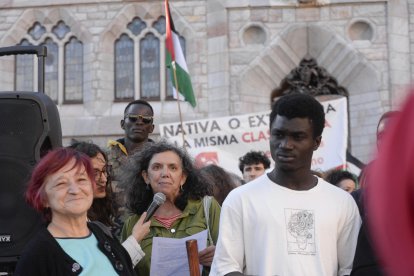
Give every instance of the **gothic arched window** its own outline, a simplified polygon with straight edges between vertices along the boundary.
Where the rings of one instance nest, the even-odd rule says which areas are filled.
[[[140,84],[141,98],[154,99],[160,99],[160,41],[154,34],[150,32],[145,35],[140,41],[140,57],[139,55],[140,63]]]
[[[29,55],[17,55],[15,59],[15,90],[22,91],[32,91],[33,89],[34,72],[33,69],[34,68],[33,61],[33,56]],[[27,39],[23,39],[19,45],[24,46],[28,46],[32,45]]]
[[[70,27],[63,21],[59,21],[56,25],[43,25],[36,21],[24,37],[19,45],[45,45],[47,48],[47,56],[45,60],[45,93],[58,104],[67,103],[80,103],[83,99],[83,68],[84,64],[83,51],[83,44],[71,31]],[[37,81],[34,75],[38,74],[33,64],[34,58],[30,56],[23,55],[21,56],[16,56],[15,63],[15,89],[19,91],[30,91],[37,90]]]
[[[125,99],[129,100],[134,98],[134,41],[125,34],[122,34],[119,39],[115,43],[115,83],[116,99]]]
[[[82,93],[83,89],[83,43],[73,36],[64,46],[65,51],[64,60],[64,102],[76,102],[81,101],[83,97]]]
[[[165,65],[165,16],[160,16],[156,21],[144,20],[136,16],[132,21],[128,23],[124,32],[119,36],[114,45],[115,65],[115,100],[122,101],[138,98],[149,100],[159,100],[172,99],[172,87],[169,75]],[[180,36],[180,40],[185,53],[185,42],[184,38]]]

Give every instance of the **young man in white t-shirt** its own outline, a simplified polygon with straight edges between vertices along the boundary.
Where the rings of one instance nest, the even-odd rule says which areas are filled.
[[[274,105],[270,117],[270,151],[276,167],[270,172],[231,192],[223,204],[221,215],[219,236],[210,275],[296,275],[301,276],[346,275],[350,274],[359,229],[361,222],[356,204],[348,193],[314,176],[310,171],[313,152],[320,146],[325,117],[322,105],[311,96],[296,93],[281,97]]]

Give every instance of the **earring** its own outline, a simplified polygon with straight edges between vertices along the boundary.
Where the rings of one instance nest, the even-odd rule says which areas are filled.
[[[149,183],[146,183],[146,190],[150,190],[150,186]]]
[[[180,191],[183,192],[184,191],[183,186],[182,184],[180,187]]]

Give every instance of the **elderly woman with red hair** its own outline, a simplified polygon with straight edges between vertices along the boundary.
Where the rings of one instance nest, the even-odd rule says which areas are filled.
[[[61,148],[50,152],[39,162],[32,173],[26,194],[26,199],[29,204],[42,214],[47,223],[47,227],[41,229],[25,248],[20,259],[17,264],[15,275],[131,275],[135,275],[131,259],[127,252],[102,224],[88,222],[87,213],[92,204],[95,182],[94,171],[89,158],[84,154],[71,149]],[[133,233],[137,241],[141,239],[146,235],[145,231]]]

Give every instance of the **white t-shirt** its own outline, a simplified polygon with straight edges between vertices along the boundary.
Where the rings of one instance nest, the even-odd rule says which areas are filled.
[[[310,190],[302,191],[292,190],[273,183],[265,174],[245,185],[233,190],[228,196],[223,204],[221,212],[219,235],[210,275],[216,275],[221,276],[234,271],[242,272],[247,275],[269,275],[290,276],[294,275],[303,276],[346,275],[350,273],[356,246],[358,234],[361,222],[357,206],[350,194],[319,178],[316,186]]]

